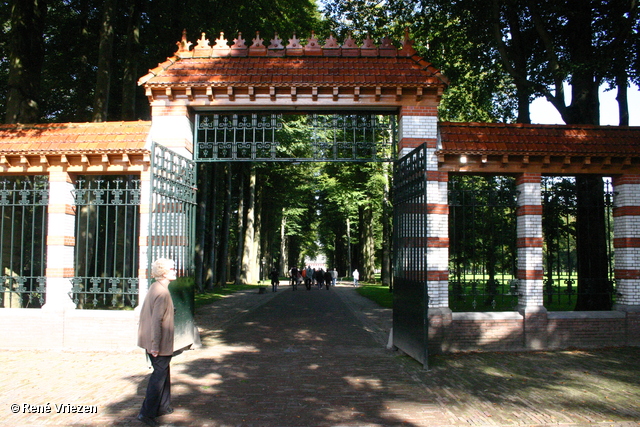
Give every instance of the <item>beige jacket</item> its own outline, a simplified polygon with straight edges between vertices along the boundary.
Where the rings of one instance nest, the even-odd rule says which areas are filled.
[[[138,346],[147,350],[147,352],[158,351],[160,356],[169,356],[173,354],[174,331],[174,306],[169,292],[167,288],[156,282],[154,282],[150,287],[141,309],[140,314],[138,337]]]

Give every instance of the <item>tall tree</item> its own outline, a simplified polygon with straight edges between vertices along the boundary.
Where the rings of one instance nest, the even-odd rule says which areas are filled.
[[[244,228],[244,234],[242,258],[240,264],[240,283],[245,284],[253,282],[255,275],[255,267],[252,255],[254,255],[255,224],[256,192],[256,171],[255,167],[252,163],[249,168],[248,187],[248,196],[246,202],[246,210]]]
[[[101,26],[99,36],[99,50],[97,74],[97,80],[94,94],[93,111],[93,122],[107,121],[108,108],[111,85],[112,62],[113,58],[114,30],[114,21],[116,10],[116,0],[104,0]]]
[[[140,44],[140,34],[142,22],[142,17],[144,0],[129,0],[127,12],[127,23],[125,35],[125,47],[123,50],[123,58],[122,97],[121,120],[133,120],[137,118],[136,113],[136,104],[137,80],[139,76],[138,66],[139,58],[142,52]]]
[[[40,101],[40,93],[41,73],[44,57],[44,42],[43,37],[47,6],[45,0],[14,0],[10,3],[11,9],[11,23],[9,41],[9,57],[10,65],[8,77],[8,90],[5,123],[35,123],[39,121],[41,112]]]

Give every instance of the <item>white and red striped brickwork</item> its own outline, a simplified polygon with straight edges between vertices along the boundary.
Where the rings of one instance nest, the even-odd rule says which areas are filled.
[[[516,178],[516,189],[518,194],[517,203],[517,250],[518,262],[517,271],[518,287],[520,295],[519,304],[522,308],[543,307],[543,249],[542,226],[541,181],[541,174],[522,174]]]
[[[615,274],[617,297],[617,304],[627,306],[640,306],[640,175],[625,175],[613,178],[614,194],[614,232]]]
[[[427,218],[424,234],[418,237],[426,237],[427,252],[426,267],[426,274],[430,308],[448,308],[448,213],[447,188],[448,174],[438,172],[438,160],[435,154],[437,146],[437,109],[433,107],[409,106],[401,108],[399,120],[399,156],[402,157],[418,146],[426,142],[427,148],[426,160],[427,176],[426,204]]]
[[[72,179],[67,172],[57,169],[49,171],[49,197],[47,233],[46,302],[43,308],[51,310],[63,310],[75,307],[69,296],[72,286],[71,280],[74,276],[75,222],[76,216],[72,191],[74,187]]]

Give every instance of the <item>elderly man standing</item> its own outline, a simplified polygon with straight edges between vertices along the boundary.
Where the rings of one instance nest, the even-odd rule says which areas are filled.
[[[174,412],[169,403],[171,399],[170,382],[170,363],[173,353],[174,331],[174,305],[168,289],[170,282],[176,279],[175,261],[168,259],[158,259],[153,263],[151,271],[154,282],[150,287],[141,309],[138,336],[138,346],[144,348],[153,368],[148,384],[145,398],[137,419],[150,426],[156,426],[160,425],[154,418]]]

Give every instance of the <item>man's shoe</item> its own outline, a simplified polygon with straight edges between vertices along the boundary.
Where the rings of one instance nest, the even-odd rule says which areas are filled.
[[[153,427],[159,427],[160,425],[154,418],[148,417],[141,414],[139,414],[137,418],[138,420],[147,425]]]
[[[160,417],[160,416],[172,414],[174,411],[175,410],[171,407],[168,407],[167,409],[159,411],[157,416]]]

